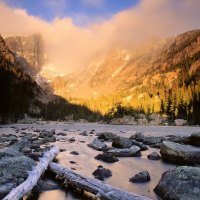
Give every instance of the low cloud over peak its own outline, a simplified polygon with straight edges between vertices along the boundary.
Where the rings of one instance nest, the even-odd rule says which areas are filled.
[[[119,46],[125,48],[129,48],[136,47],[154,38],[161,38],[174,35],[193,29],[200,28],[200,24],[199,20],[200,16],[200,0],[148,0],[143,0],[136,7],[125,10],[118,13],[108,20],[97,20],[101,23],[95,22],[87,26],[81,27],[74,25],[72,18],[57,18],[50,22],[45,21],[38,17],[31,16],[24,9],[13,9],[3,3],[0,3],[0,11],[1,15],[0,22],[0,26],[1,34],[5,37],[15,35],[26,35],[38,32],[40,32],[44,38],[49,59],[52,65],[59,71],[63,73],[68,73],[80,67],[84,67],[97,52],[104,51],[115,46]]]

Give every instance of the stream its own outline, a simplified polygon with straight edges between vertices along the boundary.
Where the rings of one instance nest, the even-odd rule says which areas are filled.
[[[164,172],[175,167],[175,165],[165,163],[161,160],[155,161],[147,159],[147,155],[154,151],[159,152],[159,149],[151,148],[146,151],[142,151],[142,157],[137,157],[119,158],[119,162],[110,164],[97,160],[93,158],[101,152],[93,150],[86,145],[96,138],[96,133],[107,132],[111,132],[124,137],[129,137],[137,132],[141,132],[146,136],[164,136],[168,135],[187,136],[194,132],[200,132],[200,127],[189,127],[185,126],[180,127],[172,126],[145,126],[123,125],[109,125],[93,123],[79,123],[69,124],[61,122],[52,122],[48,123],[44,122],[40,122],[36,124],[14,124],[1,126],[0,130],[0,134],[14,133],[12,127],[14,126],[20,129],[28,127],[32,127],[35,129],[43,129],[50,130],[55,129],[57,133],[66,133],[68,136],[56,136],[58,140],[54,145],[58,145],[61,149],[65,149],[66,151],[60,153],[57,158],[58,159],[58,163],[69,168],[82,175],[93,178],[92,172],[97,169],[98,165],[101,165],[105,168],[112,170],[112,176],[104,181],[106,183],[140,195],[144,195],[153,199],[158,199],[153,191],[153,190],[159,181],[163,173]],[[54,190],[41,193],[36,199],[39,200],[63,200],[88,199],[87,196],[83,197],[77,196],[70,191],[65,191],[60,189],[58,190]],[[151,177],[151,181],[147,183],[133,183],[129,182],[129,178],[133,177],[137,173],[144,170],[147,170]],[[68,140],[73,137],[75,138],[75,142],[71,143],[64,140]],[[78,135],[84,131],[86,131],[88,136]],[[70,154],[71,151],[75,151],[79,153],[79,155]],[[112,144],[108,142],[106,143],[109,147]],[[89,134],[93,130],[94,134]]]

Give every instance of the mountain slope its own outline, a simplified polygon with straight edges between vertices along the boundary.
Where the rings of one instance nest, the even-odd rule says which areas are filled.
[[[165,113],[173,118],[177,117],[186,118],[192,118],[191,115],[196,112],[196,108],[200,113],[200,109],[197,105],[199,101],[200,81],[200,30],[194,30],[181,34],[176,37],[154,42],[153,44],[149,44],[136,50],[120,49],[115,49],[104,55],[96,56],[84,71],[79,72],[63,77],[58,77],[50,82],[56,93],[78,104],[83,104],[94,110],[99,110],[103,113],[107,113],[114,106],[119,103],[126,107],[128,106],[146,112],[160,112]],[[200,119],[193,119],[198,121]]]
[[[40,92],[40,88],[32,78],[21,70],[16,58],[13,52],[9,50],[9,49],[2,37],[0,35],[0,96],[1,94],[0,103],[0,122],[15,121],[17,117],[22,117],[24,113],[28,112],[29,107],[33,99],[37,97],[37,96]]]

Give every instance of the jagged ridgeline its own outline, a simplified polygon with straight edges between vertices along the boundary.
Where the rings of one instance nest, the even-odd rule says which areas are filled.
[[[14,54],[9,49],[2,37],[0,35],[0,122],[16,121],[16,119],[22,117],[24,113],[27,113],[32,100],[33,99],[39,94],[40,90],[39,86],[36,83],[30,76],[26,74],[20,69],[19,64],[16,59]]]

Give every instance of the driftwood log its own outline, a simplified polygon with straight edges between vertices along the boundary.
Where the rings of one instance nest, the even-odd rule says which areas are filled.
[[[52,147],[49,151],[45,152],[43,157],[39,159],[41,160],[40,161],[37,165],[29,174],[28,178],[21,184],[17,187],[10,191],[10,193],[2,200],[18,200],[30,192],[37,183],[42,174],[45,172],[48,167],[49,163],[57,156],[59,152],[59,148],[55,147]]]
[[[96,195],[96,197],[102,200],[150,200],[150,198],[144,196],[140,196],[136,194],[125,191],[124,190],[113,187],[98,180],[85,177],[78,174],[58,164],[51,162],[49,165],[49,170],[51,171],[61,178],[62,178],[65,183],[73,186],[77,189],[78,189],[89,192]]]

